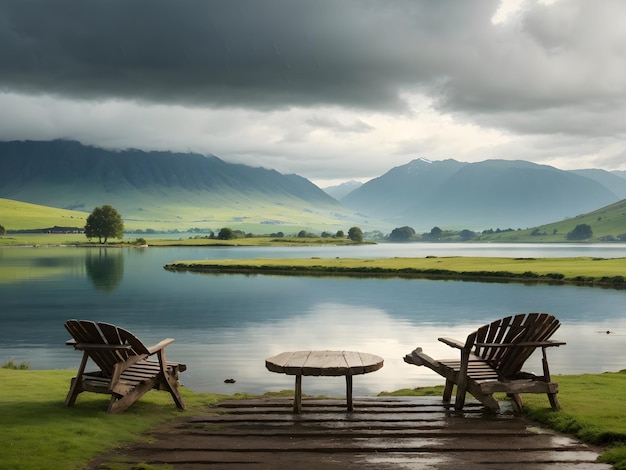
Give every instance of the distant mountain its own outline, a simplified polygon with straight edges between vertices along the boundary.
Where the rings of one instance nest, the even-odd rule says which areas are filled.
[[[309,226],[313,224],[323,227],[348,229],[354,214],[308,180],[295,174],[284,175],[272,170],[227,163],[215,156],[162,152],[146,152],[138,150],[112,151],[84,145],[73,141],[58,140],[49,142],[27,141],[0,142],[0,197],[19,201],[90,212],[96,206],[111,204],[129,221],[144,221],[150,228],[165,224],[169,227],[221,227],[227,224],[252,224],[279,225],[277,229],[267,228],[268,232],[281,230],[280,225]],[[359,221],[364,223],[361,215]]]
[[[613,170],[615,171],[611,171],[611,173],[616,175],[622,178],[626,179],[626,170]]]
[[[626,172],[624,172],[624,176],[620,176],[617,172],[611,172],[599,169],[582,169],[580,170],[572,170],[573,173],[586,177],[598,182],[616,194],[621,199],[626,198]]]
[[[473,230],[489,228],[526,228],[578,215],[618,201],[620,197],[609,188],[592,178],[571,172],[523,161],[489,160],[477,163],[462,163],[454,160],[434,161],[419,159],[405,165],[394,168],[382,176],[368,182],[341,200],[346,206],[375,218],[380,218],[398,226],[409,225],[419,232],[429,230],[435,226]]]
[[[354,190],[362,186],[362,183],[354,180],[350,180],[341,184],[333,186],[322,188],[324,192],[325,192],[335,199],[339,200],[341,199]]]

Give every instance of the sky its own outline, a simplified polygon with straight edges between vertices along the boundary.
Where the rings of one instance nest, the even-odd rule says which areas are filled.
[[[626,2],[617,0],[125,0],[1,0],[0,5],[0,140],[47,140],[63,138],[110,149],[130,148],[213,154],[230,163],[241,163],[300,175],[323,187],[349,180],[366,181],[417,158],[474,162],[490,159],[526,160],[563,169],[597,168],[626,171]]]

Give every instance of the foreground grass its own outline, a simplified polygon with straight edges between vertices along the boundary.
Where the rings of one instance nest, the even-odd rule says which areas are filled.
[[[150,392],[128,410],[120,415],[109,415],[105,412],[109,401],[107,395],[84,393],[80,395],[74,407],[65,408],[63,404],[71,379],[74,375],[74,371],[54,370],[16,370],[1,367],[0,375],[0,469],[71,469],[84,467],[97,454],[140,439],[142,434],[156,425],[190,413],[197,412],[228,397],[212,394],[193,393],[189,390],[182,390],[188,409],[181,413],[174,405],[169,394],[164,392]]]
[[[272,259],[177,261],[167,264],[164,268],[174,271],[186,270],[200,272],[225,272],[271,274],[287,274],[368,275],[377,276],[386,275],[448,279],[505,280],[532,282],[572,283],[618,287],[626,287],[626,258],[605,259],[584,257],[568,258],[540,258],[464,257],[455,256],[449,257],[405,258],[377,258],[371,259],[341,258]]]
[[[545,394],[522,394],[524,402],[524,414],[533,420],[539,422],[556,431],[573,435],[586,443],[600,446],[605,450],[599,458],[604,462],[612,464],[617,470],[626,470],[626,393],[626,370],[615,373],[553,376],[553,380],[559,383],[559,399],[562,409],[558,412],[552,411]],[[380,395],[398,395],[442,396],[443,386],[414,389],[405,389],[389,393],[384,392]],[[502,395],[498,399],[505,399]]]

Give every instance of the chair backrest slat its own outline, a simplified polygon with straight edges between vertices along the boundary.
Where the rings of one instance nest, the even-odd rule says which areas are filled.
[[[115,364],[136,355],[148,354],[148,351],[141,341],[128,331],[111,324],[101,322],[99,323],[87,320],[68,320],[65,324],[66,329],[77,343],[93,344],[100,345],[130,345],[132,349],[124,350],[105,350],[91,349],[87,352],[90,358],[101,370],[104,375],[109,377],[112,376]]]
[[[556,332],[560,325],[559,321],[551,315],[544,313],[531,313],[527,314],[520,314],[503,318],[481,327],[469,335],[466,344],[473,346],[477,343],[500,345],[539,342],[546,341]],[[474,353],[488,361],[498,372],[501,378],[513,378],[520,372],[523,365],[538,347],[533,346],[523,347],[518,346],[510,347],[482,346],[474,346]]]

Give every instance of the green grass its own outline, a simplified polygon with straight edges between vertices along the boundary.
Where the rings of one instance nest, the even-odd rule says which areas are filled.
[[[614,373],[571,375],[559,375],[551,377],[559,385],[559,400],[562,409],[557,412],[551,410],[547,397],[543,394],[523,394],[524,406],[524,414],[531,419],[559,432],[572,435],[586,443],[601,446],[604,450],[600,458],[603,462],[610,463],[618,470],[626,470],[626,393],[626,370]],[[410,389],[403,389],[392,392],[382,392],[382,396],[442,396],[443,386]],[[497,398],[501,400],[507,399],[501,393]]]
[[[70,469],[83,467],[97,454],[140,439],[143,433],[158,424],[191,413],[199,412],[227,397],[211,394],[194,393],[183,388],[182,392],[188,407],[187,411],[181,412],[175,407],[168,393],[152,391],[143,397],[127,411],[119,415],[109,415],[105,413],[108,403],[108,395],[81,393],[74,407],[65,408],[63,404],[71,379],[74,375],[74,371],[44,370],[18,370],[0,368],[0,455],[0,467],[4,469]]]
[[[88,213],[84,212],[65,210],[0,198],[0,224],[7,230],[18,230],[47,228],[55,226],[78,227],[84,227]]]
[[[266,259],[224,260],[174,261],[165,265],[168,270],[188,270],[200,272],[250,272],[262,274],[289,274],[366,275],[379,276],[386,275],[454,279],[505,280],[531,282],[568,282],[595,285],[626,287],[626,258],[602,259],[584,257],[570,258],[544,258],[462,257],[448,257],[404,258],[375,258],[371,259],[349,258]]]
[[[250,233],[259,234],[281,232],[288,234],[297,234],[301,229],[318,233],[325,230],[334,233],[338,230],[348,231],[351,226],[357,225],[365,230],[382,229],[391,231],[392,227],[385,223],[375,221],[334,204],[321,207],[314,207],[299,199],[285,198],[280,201],[258,195],[243,196],[239,193],[220,193],[207,198],[207,194],[185,191],[175,192],[164,202],[155,204],[155,200],[164,201],[163,195],[144,192],[130,199],[122,194],[111,195],[111,201],[86,200],[84,211],[72,211],[0,198],[0,224],[8,230],[47,228],[55,225],[84,227],[87,217],[93,208],[107,203],[115,207],[122,216],[126,230],[153,230],[159,232],[186,231],[190,229],[218,230],[224,226]],[[82,191],[72,188],[79,193],[90,193],[88,188]]]

